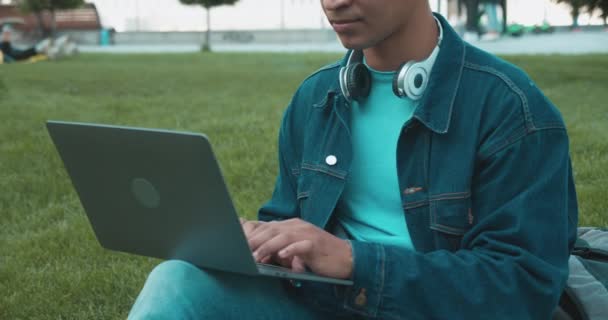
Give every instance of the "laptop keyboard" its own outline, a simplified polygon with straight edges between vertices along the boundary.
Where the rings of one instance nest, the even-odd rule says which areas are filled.
[[[268,264],[258,263],[255,264],[258,266],[258,269],[262,268],[271,271],[272,271],[291,272],[293,272],[291,269],[280,266]]]

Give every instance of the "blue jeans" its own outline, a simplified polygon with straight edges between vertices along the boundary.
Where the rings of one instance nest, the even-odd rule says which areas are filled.
[[[488,20],[488,24],[487,28],[489,31],[498,32],[502,32],[502,25],[499,23],[498,19],[497,10],[498,4],[494,3],[487,3],[483,6],[486,12]]]
[[[38,54],[35,48],[29,48],[24,50],[20,50],[12,46],[11,42],[0,42],[0,49],[3,53],[5,62],[11,62],[29,59],[30,58]]]
[[[150,274],[127,319],[298,319],[335,319],[349,316],[337,303],[334,286],[308,283],[303,284],[303,288],[297,288],[279,279],[264,277],[246,276],[223,272],[202,270],[184,261],[173,260],[161,263]]]

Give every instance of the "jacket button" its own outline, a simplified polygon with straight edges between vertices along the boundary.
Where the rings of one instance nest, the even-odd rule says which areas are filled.
[[[337,163],[337,157],[333,155],[328,155],[325,160],[327,165],[332,166],[336,165]]]
[[[358,307],[362,307],[366,305],[367,301],[366,293],[366,289],[361,289],[359,293],[356,297],[355,299],[355,303]]]

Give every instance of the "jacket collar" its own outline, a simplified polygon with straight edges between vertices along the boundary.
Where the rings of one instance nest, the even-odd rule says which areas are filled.
[[[435,13],[443,27],[444,31],[444,35],[439,54],[431,72],[428,86],[425,93],[421,99],[419,106],[414,113],[413,117],[417,119],[433,132],[441,134],[447,133],[449,128],[456,96],[459,87],[464,66],[465,52],[465,45],[462,39],[442,16]]]
[[[430,75],[428,86],[425,93],[421,99],[417,102],[418,106],[415,111],[413,117],[422,123],[430,130],[436,133],[441,134],[447,133],[449,128],[456,96],[459,86],[464,66],[465,50],[465,45],[463,41],[453,28],[449,24],[445,18],[439,14],[434,13],[442,25],[444,34],[439,53]],[[341,92],[337,77],[330,91],[337,92]],[[341,68],[346,65],[351,52],[350,49],[340,63]]]

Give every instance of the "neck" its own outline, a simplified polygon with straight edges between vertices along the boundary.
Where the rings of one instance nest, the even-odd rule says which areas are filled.
[[[430,10],[427,6],[424,14],[412,14],[407,18],[407,23],[383,40],[372,47],[363,50],[368,65],[376,70],[385,71],[397,70],[404,62],[413,60],[420,61],[426,59],[437,45],[439,34],[438,26]]]

